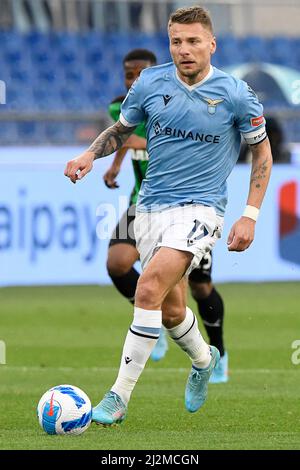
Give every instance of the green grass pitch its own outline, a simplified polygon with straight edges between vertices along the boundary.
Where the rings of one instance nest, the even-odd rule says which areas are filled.
[[[176,345],[170,344],[166,359],[159,363],[149,361],[133,394],[127,419],[121,426],[107,429],[93,425],[81,436],[48,436],[40,429],[36,415],[36,406],[42,394],[51,386],[68,383],[79,386],[90,396],[93,404],[97,403],[112,384],[117,373],[123,341],[131,320],[132,308],[113,288],[96,286],[74,287],[0,288],[0,339],[6,342],[7,364],[0,367],[0,449],[142,449],[191,450],[210,449],[300,449],[300,365],[292,365],[292,342],[300,338],[299,283],[279,284],[242,284],[220,285],[219,290],[225,299],[226,311],[225,329],[230,362],[230,381],[226,384],[209,386],[208,402],[197,414],[189,414],[184,407],[184,389],[190,366],[189,360]],[[190,300],[189,305],[196,311],[194,302]]]

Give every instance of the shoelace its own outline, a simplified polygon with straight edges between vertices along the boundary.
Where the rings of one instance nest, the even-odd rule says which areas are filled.
[[[196,390],[198,388],[199,384],[199,383],[202,379],[203,378],[203,374],[199,373],[199,371],[194,370],[192,373],[191,377],[189,383],[190,381],[189,385],[192,390]]]
[[[102,407],[105,411],[110,412],[108,413],[119,411],[121,407],[123,410],[124,406],[121,401],[121,399],[115,394],[110,392],[108,393],[107,393],[103,400]]]

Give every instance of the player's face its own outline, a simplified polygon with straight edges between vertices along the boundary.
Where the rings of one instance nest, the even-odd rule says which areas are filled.
[[[184,24],[174,23],[169,26],[170,52],[176,66],[181,79],[190,85],[198,82],[209,72],[211,56],[216,50],[216,40],[212,33],[200,23]]]
[[[125,85],[127,89],[128,90],[134,82],[139,76],[142,70],[151,66],[152,65],[150,61],[144,60],[132,60],[124,63],[125,81]]]

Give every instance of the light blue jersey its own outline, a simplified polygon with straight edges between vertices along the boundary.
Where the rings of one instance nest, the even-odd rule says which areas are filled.
[[[149,156],[149,166],[139,194],[137,210],[141,212],[184,204],[197,203],[214,207],[218,215],[224,215],[227,199],[226,181],[238,158],[242,134],[248,144],[256,144],[266,137],[263,109],[252,89],[243,81],[235,78],[213,67],[205,78],[197,84],[190,86],[181,81],[173,63],[144,69],[129,91],[121,109],[120,121],[126,125],[136,125],[142,121],[146,121],[147,140],[147,149]]]

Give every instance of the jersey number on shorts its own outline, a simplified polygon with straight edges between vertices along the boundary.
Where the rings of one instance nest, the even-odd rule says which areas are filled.
[[[199,240],[209,234],[206,228],[199,220],[195,219],[194,221],[194,225],[192,229],[188,235],[187,236],[187,246],[191,246],[192,245],[198,240]]]

